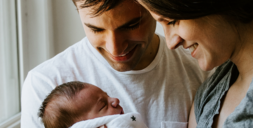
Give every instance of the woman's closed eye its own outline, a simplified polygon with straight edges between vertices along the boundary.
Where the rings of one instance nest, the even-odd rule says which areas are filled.
[[[174,26],[176,24],[177,20],[175,20],[168,22],[167,26],[168,25],[173,25]]]

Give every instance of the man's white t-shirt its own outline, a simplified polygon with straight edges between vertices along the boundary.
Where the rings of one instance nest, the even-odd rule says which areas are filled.
[[[22,101],[21,128],[44,128],[43,124],[38,116],[38,111],[44,99],[56,86],[69,81],[80,81],[89,83],[100,87],[103,91],[107,92],[110,97],[114,97],[120,99],[120,105],[124,108],[125,113],[134,112],[140,113],[144,121],[149,128],[157,128],[178,127],[182,128],[187,126],[188,117],[195,93],[198,88],[201,84],[212,72],[205,72],[200,69],[196,60],[192,57],[188,51],[180,47],[175,50],[170,50],[166,47],[165,38],[159,35],[160,40],[159,49],[155,58],[147,68],[141,70],[121,72],[114,70],[98,51],[92,46],[86,37],[79,42],[73,45],[61,53],[51,59],[46,61],[30,71],[23,85],[22,92]]]

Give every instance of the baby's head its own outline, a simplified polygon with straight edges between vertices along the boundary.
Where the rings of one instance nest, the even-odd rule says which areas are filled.
[[[44,124],[46,128],[67,128],[71,126],[75,123],[84,120],[91,119],[108,115],[120,114],[124,113],[122,108],[119,104],[119,100],[117,98],[113,98],[109,97],[106,93],[99,88],[93,85],[86,83],[75,81],[69,82],[56,87],[46,98],[43,102],[39,113],[39,117],[41,117]]]

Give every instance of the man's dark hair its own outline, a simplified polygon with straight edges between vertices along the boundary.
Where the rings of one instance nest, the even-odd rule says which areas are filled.
[[[75,5],[77,8],[77,9],[80,8],[84,8],[93,7],[93,12],[91,13],[92,15],[97,16],[103,13],[104,12],[112,9],[125,0],[72,0]],[[78,7],[77,6],[76,2],[83,2],[80,7]]]
[[[253,17],[253,0],[139,0],[137,1],[142,1],[150,10],[156,13],[165,17],[178,20],[191,19],[199,18],[200,17],[209,15],[214,14],[225,16],[227,18],[232,19],[236,19],[236,20],[244,23],[248,23],[252,21]]]
[[[45,128],[68,128],[74,124],[75,123],[75,119],[79,117],[80,115],[77,110],[75,110],[71,107],[71,103],[74,99],[75,97],[80,91],[88,86],[88,84],[86,83],[81,82],[77,81],[75,81],[71,82],[65,83],[56,87],[46,98],[43,102],[41,107],[40,108],[39,113],[39,117],[41,117],[44,124]]]

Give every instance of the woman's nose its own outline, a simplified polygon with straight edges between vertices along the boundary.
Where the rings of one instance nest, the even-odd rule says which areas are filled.
[[[111,103],[112,107],[116,107],[115,108],[119,105],[120,102],[118,98],[111,98],[110,101],[111,99]]]
[[[166,36],[166,42],[169,49],[175,49],[179,46],[180,46],[183,41],[183,40],[180,36],[176,35],[172,36],[171,38],[167,38]]]
[[[166,40],[167,47],[170,49],[175,49],[184,41],[177,33],[177,29],[174,28],[174,26],[163,25],[164,32]]]

